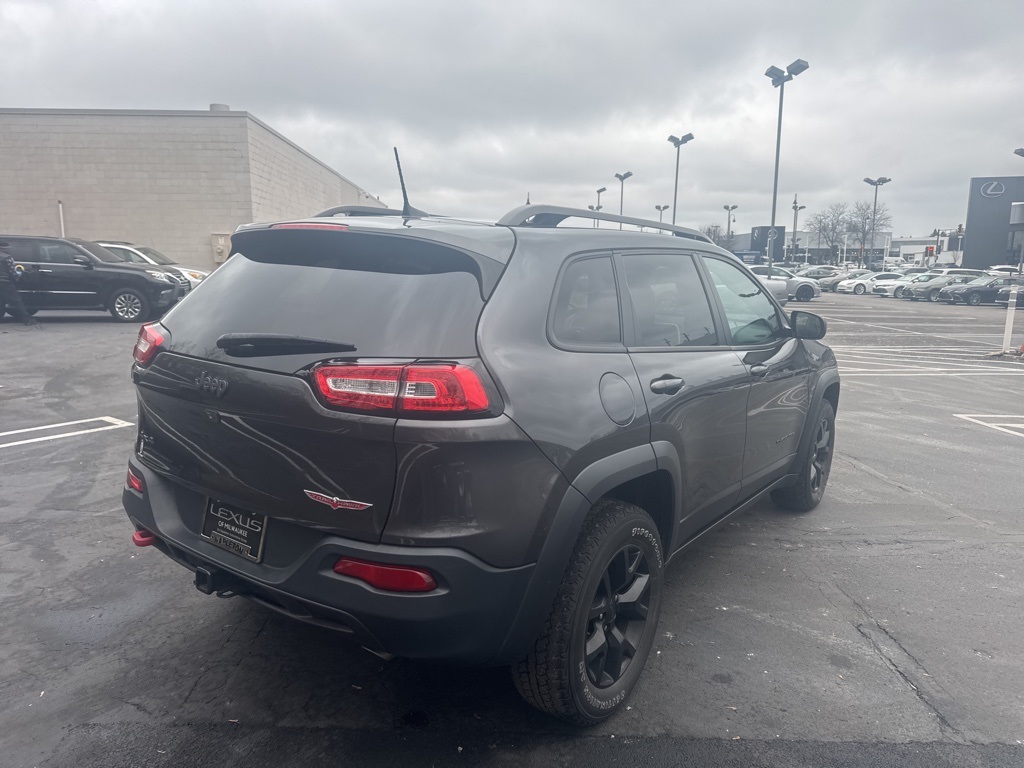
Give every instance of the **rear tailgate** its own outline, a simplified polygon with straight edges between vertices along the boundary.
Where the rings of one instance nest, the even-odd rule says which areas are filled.
[[[499,263],[449,247],[412,238],[376,233],[255,230],[238,239],[235,255],[161,321],[168,335],[150,364],[134,369],[140,407],[138,453],[144,463],[210,499],[364,541],[379,542],[390,508],[396,477],[395,414],[332,409],[318,393],[309,369],[324,362],[394,365],[419,360],[463,360],[477,357],[475,330],[486,292],[482,271],[500,271]],[[341,352],[234,350],[217,347],[224,334],[271,334],[343,341]]]

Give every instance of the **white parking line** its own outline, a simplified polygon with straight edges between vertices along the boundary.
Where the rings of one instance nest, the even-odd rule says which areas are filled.
[[[998,415],[976,414],[953,414],[955,417],[960,418],[978,425],[986,427],[1015,436],[1024,437],[1024,416],[1020,415]],[[1006,419],[1012,420],[1007,423]]]
[[[0,449],[33,443],[55,440],[97,432],[133,426],[133,423],[107,416],[87,419],[0,432],[0,438],[33,432],[58,429],[99,422],[106,425],[89,428],[75,430],[68,432],[61,432],[57,434],[24,439],[11,442],[0,443]]]

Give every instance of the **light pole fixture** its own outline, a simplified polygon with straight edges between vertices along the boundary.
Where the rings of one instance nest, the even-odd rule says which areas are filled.
[[[727,211],[727,223],[726,244],[726,248],[729,248],[731,244],[731,224],[734,218],[733,211],[738,208],[738,205],[723,205],[723,209]]]
[[[1024,147],[1020,148],[1018,148],[1014,150],[1014,154],[1019,156],[1024,157]]]
[[[872,254],[874,244],[877,210],[878,188],[883,185],[892,181],[892,179],[887,177],[879,177],[876,179],[865,177],[862,181],[874,187],[874,198],[872,218],[871,229],[871,243],[870,247]]]
[[[781,143],[781,134],[785,83],[789,81],[809,68],[808,61],[797,59],[789,65],[785,71],[773,65],[765,71],[765,75],[771,79],[773,87],[779,88],[779,101],[774,174],[771,213],[771,231],[774,232],[776,220],[778,181]],[[775,238],[770,238],[768,246],[768,263],[770,268],[772,264]]]
[[[791,251],[792,260],[796,261],[797,235],[798,219],[799,211],[804,209],[806,206],[802,205],[798,205],[797,194],[795,194],[792,207],[794,212],[794,218]]]
[[[663,223],[663,212],[669,208],[670,206],[666,204],[664,205],[660,205],[656,204],[654,207],[659,213],[659,223]]]
[[[667,140],[674,145],[676,152],[674,193],[672,208],[673,212],[672,217],[672,225],[676,223],[677,200],[678,196],[679,174],[680,148],[682,145],[694,139],[694,136],[691,132],[681,137],[670,135]]]
[[[607,187],[602,187],[596,190],[597,200],[596,206],[592,209],[599,212],[602,208],[600,201],[601,197],[601,194],[607,191]],[[595,219],[594,224],[595,228],[599,228],[599,220]]]
[[[616,173],[614,175],[620,182],[620,210],[619,215],[623,216],[624,181],[633,176],[633,174],[630,170],[622,174]],[[620,221],[619,225],[619,229],[622,230],[622,224]]]
[[[588,205],[588,209],[596,213],[600,211],[604,207],[599,205]],[[592,222],[592,227],[597,228],[599,221],[596,217]]]

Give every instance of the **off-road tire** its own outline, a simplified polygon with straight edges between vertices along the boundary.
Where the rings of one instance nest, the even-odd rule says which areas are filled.
[[[623,707],[642,671],[656,636],[662,598],[664,554],[658,530],[647,513],[635,505],[615,500],[604,500],[593,506],[580,534],[548,619],[530,654],[511,668],[514,684],[525,700],[539,710],[578,725],[591,725],[601,722]],[[635,650],[628,662],[620,666],[621,676],[601,688],[595,684],[585,650],[588,632],[597,625],[603,627],[602,618],[590,615],[608,605],[618,609],[620,593],[614,594],[611,603],[600,596],[616,589],[609,586],[612,568],[625,567],[635,555],[643,561],[634,566],[633,589],[646,596],[646,619],[638,630],[631,621],[625,632],[631,636]],[[629,613],[612,621],[629,621]],[[645,574],[644,586],[637,585]]]
[[[862,284],[858,284],[854,286],[853,293],[857,295],[863,295],[866,291],[866,287]]]
[[[773,491],[771,495],[776,505],[796,512],[806,512],[815,508],[823,498],[829,475],[834,450],[835,432],[835,412],[830,401],[823,399],[810,426],[813,431],[806,447],[799,455],[796,465],[799,469],[799,474],[795,485]]]

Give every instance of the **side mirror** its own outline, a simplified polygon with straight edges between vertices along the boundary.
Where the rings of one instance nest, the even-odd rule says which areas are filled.
[[[92,269],[93,267],[92,263],[87,257],[80,255],[76,255],[72,257],[73,263],[80,265],[88,269]]]
[[[825,320],[816,314],[804,311],[794,310],[791,314],[791,323],[795,337],[801,339],[818,340],[823,338],[826,334],[827,328]]]

